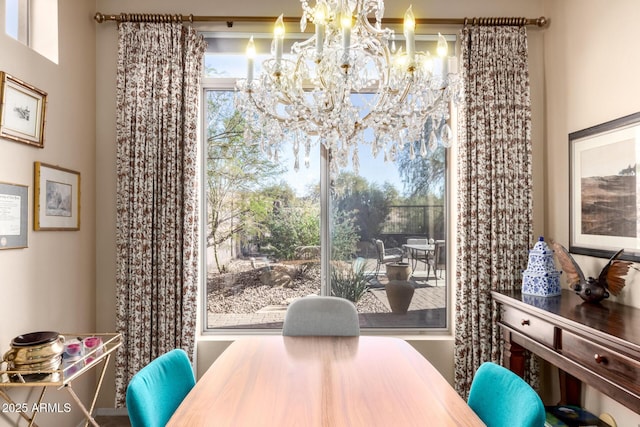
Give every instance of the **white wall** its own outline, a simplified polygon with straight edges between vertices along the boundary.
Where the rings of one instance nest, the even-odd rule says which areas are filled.
[[[544,13],[552,18],[550,27],[544,34],[546,137],[544,164],[544,194],[546,234],[567,245],[569,237],[569,156],[568,134],[572,132],[640,111],[640,81],[637,76],[640,59],[637,44],[640,39],[640,29],[634,19],[640,15],[640,3],[636,0],[544,0]],[[596,413],[609,412],[615,417],[619,427],[637,427],[640,423],[640,416],[590,388],[585,388],[585,406]],[[617,300],[624,304],[640,307],[639,273],[632,271],[627,278],[627,285]],[[595,276],[607,260],[578,255],[577,260],[587,275]]]
[[[29,185],[29,243],[27,249],[0,250],[0,293],[2,300],[0,323],[0,352],[8,350],[12,338],[23,333],[41,330],[51,330],[63,332],[95,332],[96,293],[95,278],[95,182],[95,29],[91,19],[94,5],[84,0],[60,0],[58,6],[59,52],[57,65],[6,35],[4,29],[5,1],[0,0],[0,69],[19,78],[48,93],[46,116],[45,143],[42,149],[6,140],[0,139],[0,181]],[[81,172],[81,231],[33,231],[33,177],[35,160]],[[71,414],[42,414],[41,425],[68,426],[77,424],[82,416],[74,405]],[[93,375],[73,385],[85,402],[93,385]],[[65,391],[48,393],[47,401],[61,404],[72,401]],[[12,388],[8,393],[21,403],[26,399],[26,394]],[[0,425],[9,425],[9,420],[16,419],[15,414],[1,413]]]

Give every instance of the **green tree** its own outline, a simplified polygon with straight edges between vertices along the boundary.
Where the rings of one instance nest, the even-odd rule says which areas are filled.
[[[233,91],[207,91],[205,99],[207,104],[206,115],[207,136],[205,156],[206,161],[207,197],[206,201],[207,217],[207,247],[213,247],[216,266],[221,271],[218,253],[219,246],[233,237],[247,231],[254,232],[261,222],[260,213],[267,214],[268,210],[264,205],[270,201],[255,194],[255,190],[274,179],[282,172],[281,168],[264,154],[257,145],[248,143],[244,138],[244,121],[233,105]]]
[[[410,150],[406,149],[400,153],[397,160],[399,173],[404,184],[405,191],[408,195],[403,204],[417,206],[424,206],[425,211],[408,210],[404,213],[410,216],[404,219],[408,224],[423,223],[426,227],[422,232],[433,238],[442,239],[446,236],[445,226],[446,178],[446,149],[439,146],[432,152],[428,150],[425,157],[418,154],[412,160],[409,155]],[[412,218],[417,214],[425,214],[426,218]],[[419,152],[419,143],[415,142],[415,153]]]
[[[354,211],[350,212],[336,211],[332,217],[331,238],[331,260],[349,261],[354,257],[357,251],[357,244],[360,239],[359,230],[356,224],[358,214]]]
[[[398,199],[398,191],[391,183],[385,183],[381,189],[376,183],[369,183],[366,179],[351,172],[340,172],[333,182],[332,191],[332,203],[336,212],[353,213],[355,217],[355,226],[362,241],[368,241],[380,234],[385,220],[389,214],[391,205]]]
[[[446,153],[445,148],[440,146],[433,152],[427,152],[425,158],[417,153],[414,159],[410,159],[410,150],[406,148],[400,152],[397,159],[398,169],[406,191],[410,198],[425,197],[431,196],[436,198],[443,199],[445,191]],[[414,151],[419,154],[418,142],[413,142],[416,146]]]
[[[276,204],[266,221],[265,227],[267,231],[262,240],[266,248],[272,252],[274,256],[280,259],[290,260],[295,258],[296,254],[295,249],[299,246],[320,246],[320,206],[315,200],[299,198],[293,201],[291,205]]]

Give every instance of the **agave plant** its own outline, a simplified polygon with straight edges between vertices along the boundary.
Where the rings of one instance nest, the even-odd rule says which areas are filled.
[[[365,266],[365,262],[364,258],[357,258],[352,265],[342,262],[336,262],[332,263],[331,274],[331,290],[333,296],[341,297],[357,303],[367,290],[368,286],[368,278],[364,271]]]

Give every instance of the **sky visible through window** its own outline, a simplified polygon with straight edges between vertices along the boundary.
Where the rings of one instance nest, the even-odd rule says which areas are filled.
[[[18,39],[18,0],[5,0],[6,5],[5,16],[5,30],[8,35],[15,39]]]

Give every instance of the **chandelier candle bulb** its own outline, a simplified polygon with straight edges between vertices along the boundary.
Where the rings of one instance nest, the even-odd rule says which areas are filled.
[[[352,18],[351,14],[345,6],[340,13],[340,20],[342,31],[343,62],[343,65],[349,65],[349,51],[351,43],[351,34]]]
[[[448,53],[448,44],[445,37],[440,33],[438,33],[438,39],[436,51],[437,51],[438,56],[442,57],[446,57]]]
[[[249,84],[253,81],[254,67],[254,60],[256,53],[254,40],[252,35],[247,45],[246,51],[247,59],[247,83]]]
[[[276,72],[279,72],[282,59],[283,49],[283,42],[284,38],[285,30],[283,19],[283,13],[277,19],[275,24],[274,31],[275,54],[276,66],[277,67]]]
[[[317,4],[314,17],[316,37],[316,52],[319,60],[321,58],[323,51],[323,46],[325,34],[325,27],[326,23],[327,11],[325,3],[321,2]]]
[[[405,13],[404,18],[404,34],[406,42],[406,49],[409,62],[408,63],[409,67],[413,66],[413,64],[415,57],[415,17],[412,10],[412,6],[410,6]]]

